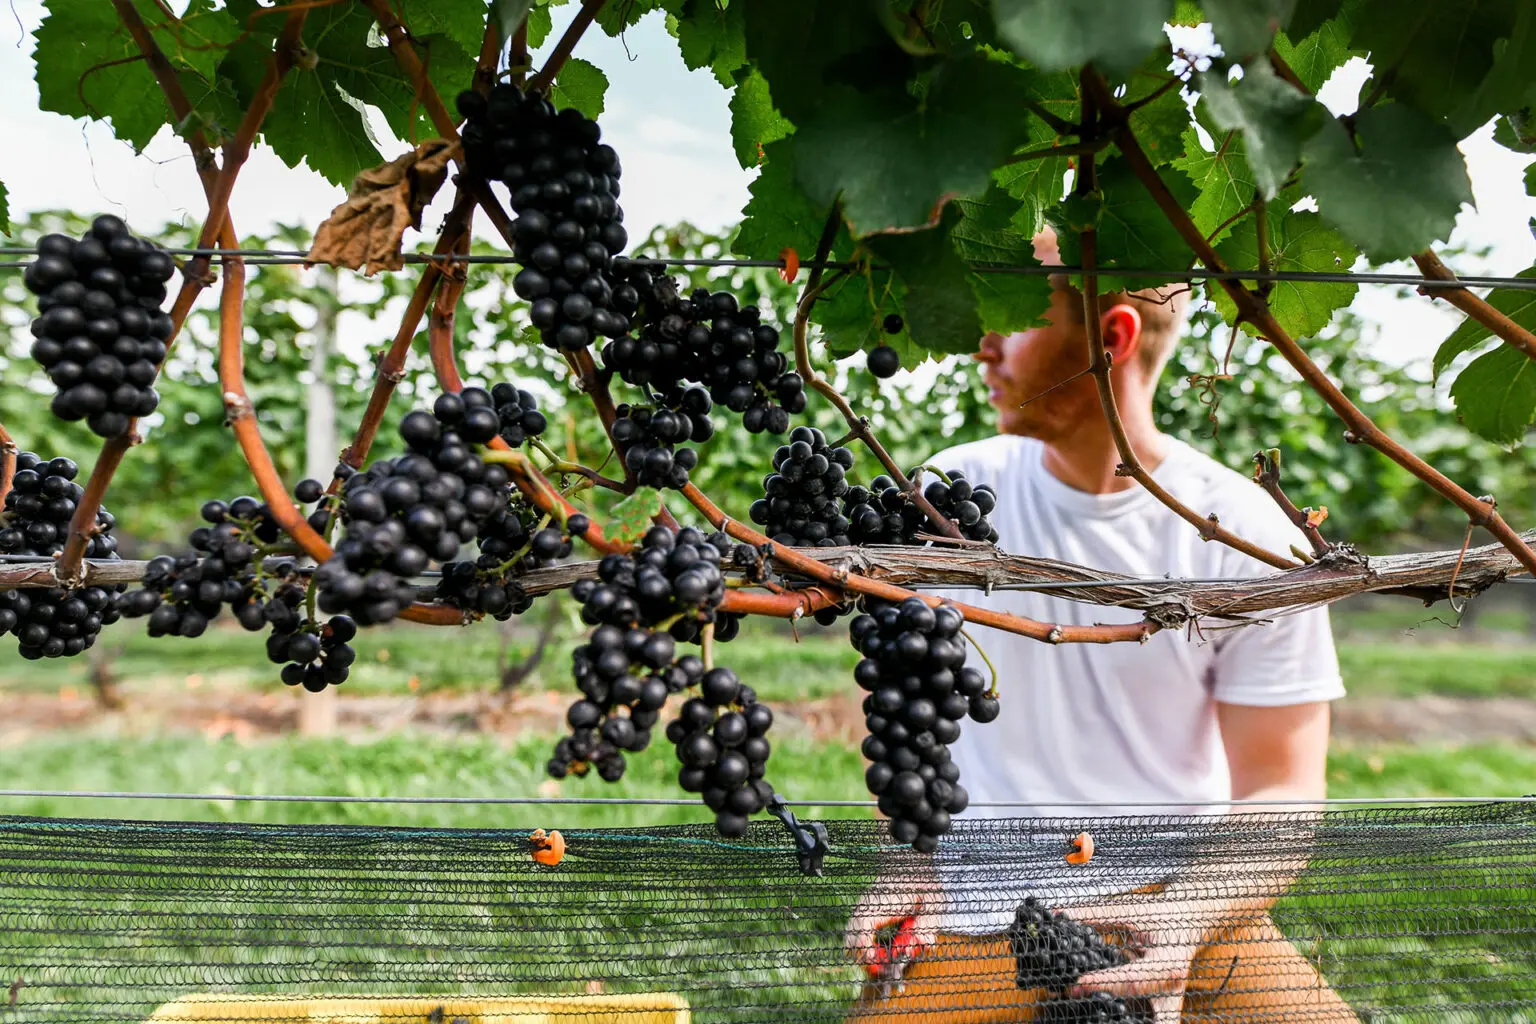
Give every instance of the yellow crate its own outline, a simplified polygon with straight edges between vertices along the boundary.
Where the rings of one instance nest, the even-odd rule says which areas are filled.
[[[690,1024],[690,1005],[680,996],[668,993],[485,997],[257,997],[214,994],[187,995],[162,1006],[151,1015],[150,1021],[183,1024],[461,1024]]]

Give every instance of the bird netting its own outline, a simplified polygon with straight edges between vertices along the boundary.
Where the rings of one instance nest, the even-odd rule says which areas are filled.
[[[891,844],[879,822],[831,820],[814,851],[777,821],[754,822],[743,839],[723,840],[708,826],[569,831],[531,843],[532,829],[466,830],[0,818],[0,1021],[419,1021],[429,1024],[874,1021],[935,1022],[1154,1020],[1152,1001],[1129,993],[1091,995],[1107,979],[1157,981],[1174,963],[1187,979],[1182,1011],[1159,1021],[1536,1021],[1536,805],[1491,803],[1453,807],[1162,817],[959,820],[934,859]],[[851,924],[864,937],[851,956],[844,943]]]

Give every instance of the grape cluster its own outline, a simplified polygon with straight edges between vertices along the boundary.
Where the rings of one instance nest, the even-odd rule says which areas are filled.
[[[698,696],[686,700],[665,732],[680,762],[679,785],[686,792],[700,793],[703,801],[716,815],[716,829],[724,837],[738,837],[746,831],[748,816],[764,809],[773,798],[774,790],[764,777],[771,747],[766,735],[773,722],[772,710],[758,701],[755,692],[727,668],[717,667],[702,673]]]
[[[501,382],[492,387],[490,394],[501,425],[499,435],[508,445],[517,448],[531,438],[538,437],[547,427],[547,418],[538,408],[537,400],[532,394],[509,383]],[[455,396],[443,395],[438,402]]]
[[[292,686],[302,685],[308,692],[320,692],[330,685],[340,684],[348,678],[356,653],[349,643],[357,634],[357,625],[350,617],[339,615],[332,617],[323,625],[307,620],[291,631],[280,631],[276,626],[266,645],[269,661],[283,665],[280,677],[285,684]]]
[[[596,336],[618,337],[629,331],[629,318],[617,309],[610,273],[613,256],[622,252],[628,242],[618,201],[621,166],[613,147],[600,143],[599,125],[571,107],[557,112],[547,99],[523,92],[512,84],[499,84],[486,97],[469,90],[459,95],[457,105],[466,122],[462,137],[468,167],[475,176],[507,184],[516,216],[513,224],[514,256],[523,267],[512,282],[517,295],[530,302],[530,317],[546,345],[567,351],[580,350]]]
[[[113,437],[125,430],[131,418],[149,414],[158,406],[158,395],[152,386],[174,327],[170,316],[160,311],[176,264],[166,252],[133,235],[119,217],[102,214],[78,241],[61,234],[46,234],[37,240],[38,255],[24,273],[25,286],[38,296],[39,315],[32,323],[33,342],[31,353],[59,390],[52,402],[53,413],[66,421],[84,420],[98,436]]]
[[[754,305],[741,305],[732,293],[696,288],[687,299],[680,296],[676,281],[652,265],[626,260],[616,262],[616,275],[622,280],[614,294],[623,309],[634,305],[635,336],[620,336],[603,347],[604,364],[630,383],[662,395],[674,394],[689,381],[706,387],[713,402],[743,415],[743,426],[751,433],[767,432],[781,435],[788,428],[790,415],[803,412],[807,403],[802,377],[788,369],[788,358],[780,349],[780,331],[762,322],[761,311]]]
[[[19,452],[10,489],[0,510],[0,554],[35,554],[41,556],[55,555],[61,551],[67,538],[69,525],[85,489],[75,481],[79,468],[72,460],[62,457],[46,460],[31,452]],[[110,559],[117,555],[117,540],[110,532],[116,521],[103,508],[96,513],[95,528],[85,550],[85,558]]]
[[[938,837],[951,830],[951,816],[965,810],[969,800],[948,747],[961,735],[960,722],[968,716],[982,723],[996,719],[999,708],[980,671],[965,666],[966,648],[959,635],[964,620],[959,611],[945,604],[933,609],[915,595],[897,604],[867,602],[867,612],[850,621],[850,641],[864,656],[853,672],[856,683],[870,693],[864,702],[868,732],[861,749],[869,762],[865,783],[890,821],[891,838],[926,853],[936,849]]]
[[[227,604],[243,627],[254,632],[270,625],[275,630],[290,631],[298,628],[304,589],[294,561],[284,558],[269,566],[262,564],[257,547],[276,542],[282,533],[268,506],[252,496],[240,496],[227,503],[217,500],[205,502],[200,513],[207,524],[194,529],[189,536],[190,549],[177,556],[161,555],[149,561],[139,589],[129,592],[119,602],[124,615],[132,617],[148,616],[147,628],[150,636],[200,636]]]
[[[1082,975],[1130,962],[1124,950],[1107,942],[1091,925],[1044,906],[1036,897],[1029,897],[1017,908],[1014,922],[1007,931],[1016,966],[1016,985],[1021,989],[1043,988],[1057,993],[1077,983]],[[1076,998],[1055,998],[1042,1002],[1043,1020],[1068,1021],[1150,1022],[1152,1018],[1138,1000],[1124,1000],[1107,993],[1099,992]]]
[[[1046,1000],[1040,1003],[1040,1014],[1037,1019],[1043,1024],[1154,1024],[1156,1017],[1149,1000],[1143,997],[1122,998],[1107,992],[1094,992],[1082,997],[1065,997]]]
[[[571,734],[558,742],[546,769],[552,777],[562,778],[571,773],[583,777],[594,763],[604,781],[619,781],[627,767],[623,751],[640,752],[649,745],[652,730],[669,695],[685,688],[702,672],[702,661],[690,655],[674,664],[675,642],[668,633],[606,623],[595,628],[587,643],[573,651],[573,673],[583,698],[570,705],[566,716]]]
[[[844,498],[844,514],[850,522],[850,536],[856,545],[915,543],[926,522],[924,514],[900,489],[890,477],[881,475],[867,487],[851,486]],[[996,495],[990,485],[972,486],[961,471],[949,473],[949,483],[937,480],[929,483],[922,493],[939,513],[956,524],[963,538],[994,544],[999,536],[987,516],[996,506]]]
[[[434,560],[448,564],[456,559],[463,544],[475,539],[485,523],[508,503],[508,474],[499,466],[486,464],[469,446],[488,442],[503,426],[491,395],[480,388],[465,388],[460,394],[439,396],[432,413],[416,409],[403,418],[398,431],[410,451],[396,458],[380,461],[344,481],[340,510],[347,529],[332,558],[317,570],[320,608],[328,614],[345,613],[363,627],[390,621],[414,600],[413,580]]]
[[[689,473],[697,464],[697,450],[690,448],[676,448],[680,442],[707,440],[714,431],[707,412],[711,407],[708,394],[699,388],[689,388],[683,395],[676,410],[663,407],[654,409],[620,404],[610,434],[622,452],[626,466],[642,486],[680,489],[688,483]],[[689,409],[699,410],[690,414]]]
[[[485,613],[504,621],[527,610],[534,602],[519,582],[517,577],[570,555],[574,547],[570,538],[585,532],[590,524],[585,514],[571,514],[565,523],[569,536],[557,526],[539,526],[539,517],[533,506],[514,490],[503,507],[492,513],[481,526],[478,536],[480,555],[474,562],[454,561],[444,564],[436,595],[438,600],[467,611]]]
[[[754,502],[749,513],[753,522],[762,525],[766,534],[776,543],[792,546],[838,546],[850,544],[850,520],[841,513],[839,501],[850,489],[844,475],[854,465],[853,451],[844,447],[830,448],[820,429],[798,426],[790,433],[790,443],[777,449],[773,457],[774,472],[765,477],[763,483],[765,497]]]
[[[102,627],[118,620],[117,599],[124,587],[88,586],[74,589],[56,588],[11,589],[0,591],[0,633],[16,635],[20,656],[32,660],[48,657],[74,656],[93,645]],[[68,535],[68,525],[84,489],[73,481],[79,470],[74,462],[66,458],[44,459],[31,452],[19,452],[11,488],[0,511],[0,553],[45,558],[59,554]],[[117,539],[110,534],[116,520],[104,509],[99,509],[85,555],[91,559],[117,560]]]

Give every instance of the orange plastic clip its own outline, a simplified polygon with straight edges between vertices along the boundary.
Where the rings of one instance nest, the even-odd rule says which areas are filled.
[[[1094,855],[1095,847],[1093,837],[1088,832],[1081,832],[1073,839],[1069,851],[1065,856],[1065,860],[1070,864],[1077,865],[1083,865],[1088,863]]]
[[[538,828],[530,837],[531,856],[535,862],[552,867],[558,865],[563,858],[566,847],[562,834],[557,830],[546,831]]]
[[[797,251],[791,247],[786,247],[781,250],[779,256],[784,265],[780,269],[779,274],[786,283],[792,283],[798,275],[800,263]]]

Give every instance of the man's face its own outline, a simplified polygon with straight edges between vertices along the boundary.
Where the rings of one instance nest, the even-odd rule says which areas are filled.
[[[981,364],[990,404],[998,411],[998,432],[1033,437],[1049,442],[1067,435],[1082,418],[1099,408],[1093,377],[1081,373],[1089,364],[1085,329],[1072,307],[1077,301],[1069,292],[1054,290],[1046,325],[1007,336],[986,334],[975,357]]]

